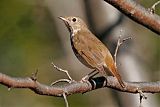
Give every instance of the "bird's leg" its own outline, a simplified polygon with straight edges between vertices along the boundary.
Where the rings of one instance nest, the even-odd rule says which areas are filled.
[[[64,70],[58,67],[52,62],[51,65],[52,63],[53,67],[59,71],[66,73],[66,75],[67,75],[69,79],[60,79],[56,81],[51,83],[51,86],[56,84],[60,82],[65,82],[72,83],[73,81],[73,80],[69,74],[67,70]]]
[[[96,69],[94,70],[82,78],[81,81],[84,82],[88,80],[90,79],[88,78],[91,78],[98,74],[99,73]]]

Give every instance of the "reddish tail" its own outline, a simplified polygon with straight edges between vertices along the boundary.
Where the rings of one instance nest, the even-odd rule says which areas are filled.
[[[110,67],[108,68],[110,69],[112,74],[114,75],[112,76],[115,76],[120,84],[124,89],[125,85],[122,80],[122,79],[115,66],[113,65]]]

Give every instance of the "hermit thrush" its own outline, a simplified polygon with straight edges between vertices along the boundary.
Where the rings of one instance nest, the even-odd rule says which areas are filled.
[[[72,48],[76,56],[79,60],[81,62],[88,67],[92,69],[96,70],[104,76],[106,76],[108,70],[109,71],[110,71],[112,75],[116,77],[122,87],[126,87],[125,86],[122,80],[120,75],[117,70],[117,68],[115,64],[112,56],[110,52],[104,44],[89,30],[87,26],[81,18],[75,17],[70,16],[68,17],[58,17],[62,20],[63,20],[68,29],[70,33],[70,39]]]

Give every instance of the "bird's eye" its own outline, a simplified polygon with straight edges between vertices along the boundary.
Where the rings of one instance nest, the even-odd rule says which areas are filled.
[[[73,18],[72,21],[75,22],[76,22],[76,18]]]

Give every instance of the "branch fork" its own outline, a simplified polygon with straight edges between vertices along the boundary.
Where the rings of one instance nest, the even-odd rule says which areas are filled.
[[[64,82],[71,83],[75,81],[75,80],[72,79],[67,70],[64,70],[60,68],[57,66],[52,62],[51,64],[52,64],[55,69],[61,72],[63,72],[67,75],[68,79],[61,79],[54,81],[56,82],[51,83],[51,87],[52,86],[60,82]]]

